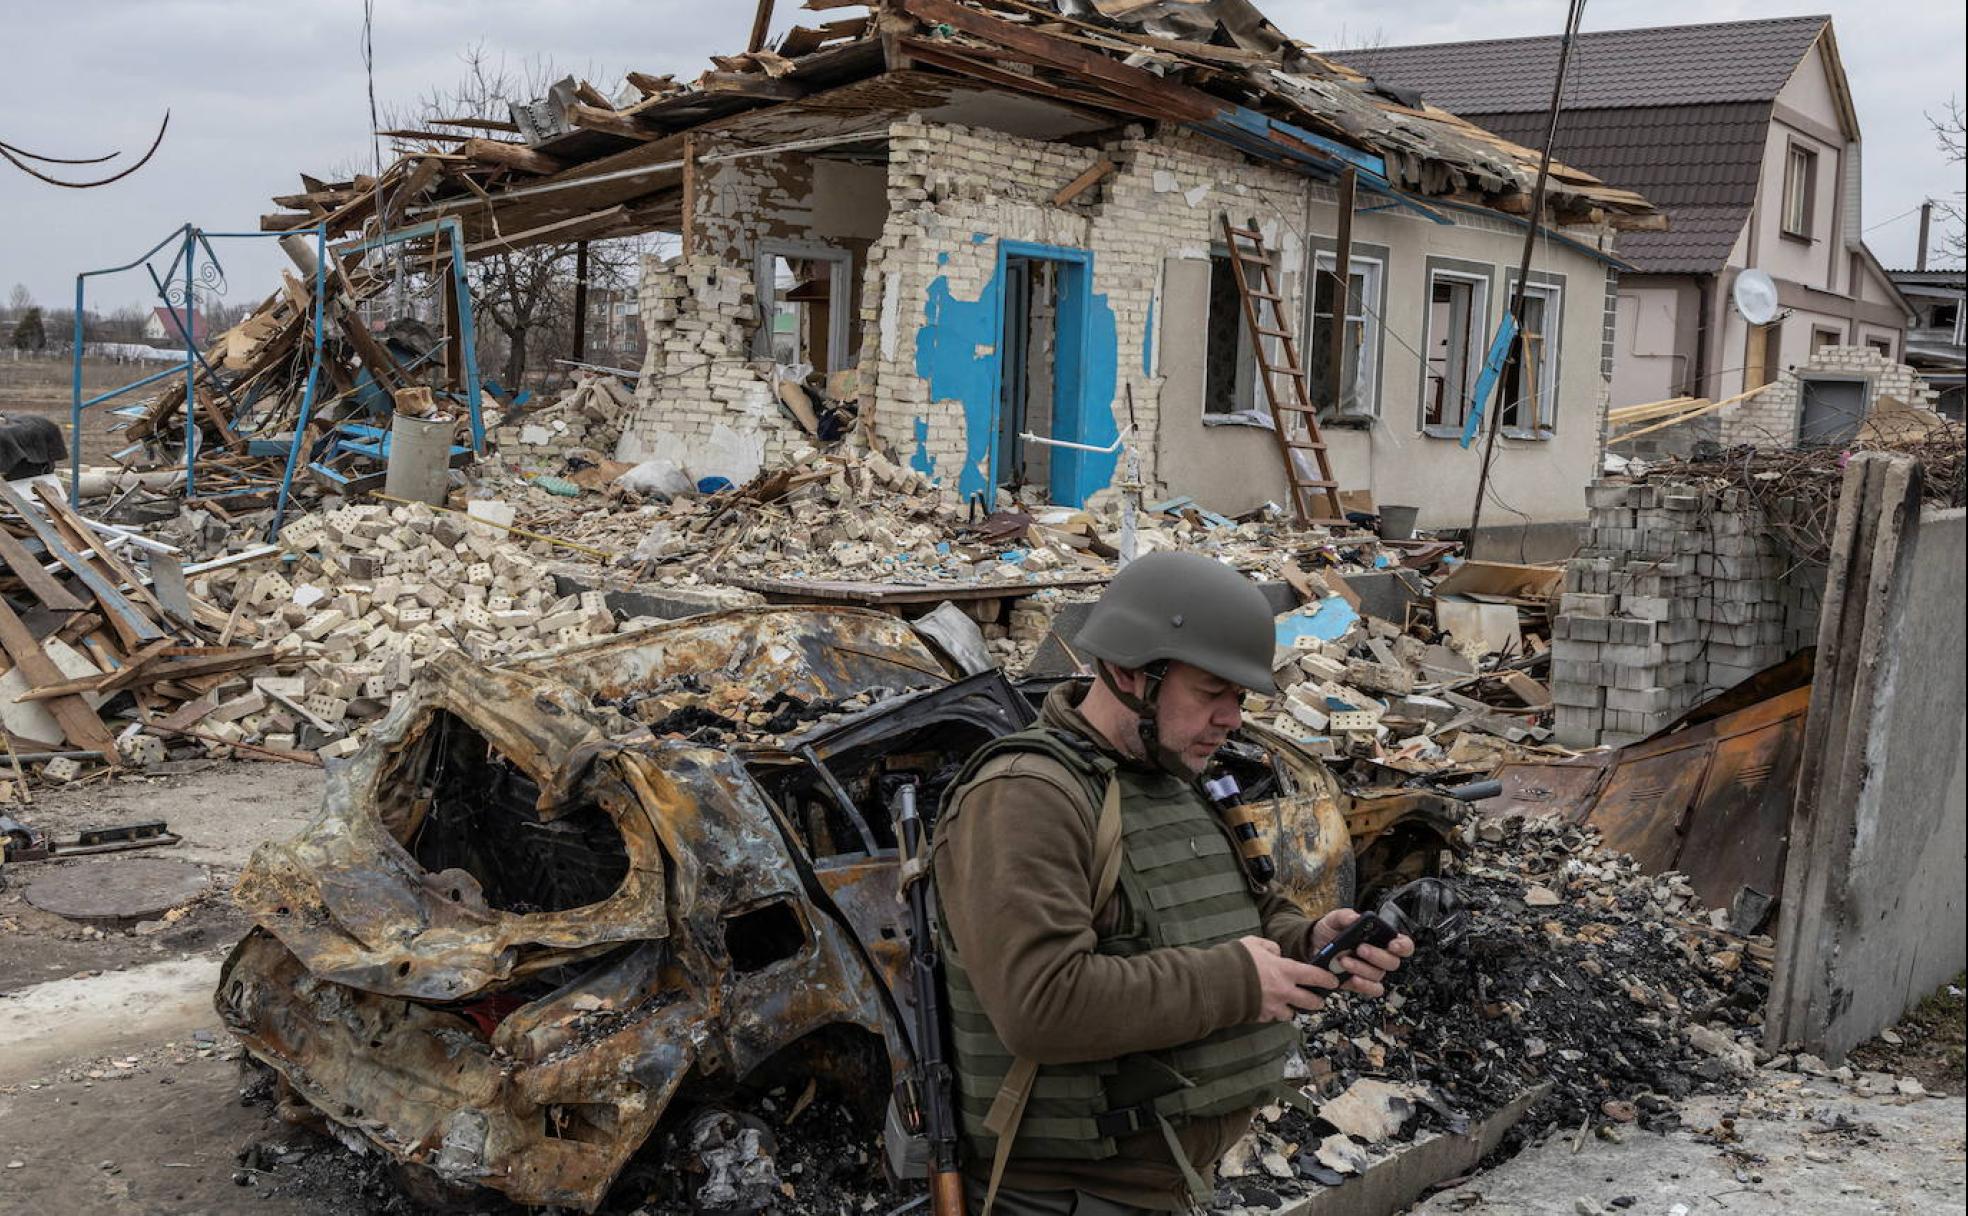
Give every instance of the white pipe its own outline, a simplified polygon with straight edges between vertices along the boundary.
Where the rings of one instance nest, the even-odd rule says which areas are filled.
[[[1097,446],[1039,436],[1028,432],[1018,434],[1020,441],[1037,443],[1046,446],[1064,448],[1098,454],[1114,454],[1119,453],[1132,428],[1123,429],[1111,445]]]

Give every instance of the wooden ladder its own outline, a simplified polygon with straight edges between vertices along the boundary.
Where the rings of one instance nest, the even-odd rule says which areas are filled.
[[[1295,337],[1283,314],[1283,301],[1273,262],[1254,218],[1241,228],[1234,226],[1226,212],[1220,218],[1244,315],[1253,343],[1296,518],[1307,523],[1341,523],[1345,519],[1317,416],[1317,408],[1312,404]],[[1277,339],[1284,361],[1271,363],[1267,339]],[[1317,477],[1308,477],[1301,453],[1309,453]],[[1258,285],[1254,288],[1246,267],[1256,266]],[[1282,376],[1289,384],[1282,390],[1277,379]],[[1265,321],[1265,305],[1269,307],[1269,322]]]

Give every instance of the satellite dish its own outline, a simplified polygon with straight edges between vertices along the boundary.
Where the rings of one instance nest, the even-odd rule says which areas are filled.
[[[1750,325],[1759,326],[1767,325],[1777,318],[1779,307],[1778,289],[1770,274],[1757,269],[1746,269],[1737,276],[1732,287],[1732,300],[1737,311]]]

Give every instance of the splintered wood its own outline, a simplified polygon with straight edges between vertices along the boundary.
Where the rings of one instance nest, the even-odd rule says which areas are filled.
[[[51,480],[0,484],[0,716],[6,745],[16,753],[87,752],[111,767],[164,758],[160,743],[142,733],[155,719],[205,695],[235,672],[267,664],[272,649],[231,643],[223,634],[250,639],[260,632],[256,621],[234,621],[198,596],[176,554],[152,540],[138,547],[124,531],[88,520],[71,508]]]

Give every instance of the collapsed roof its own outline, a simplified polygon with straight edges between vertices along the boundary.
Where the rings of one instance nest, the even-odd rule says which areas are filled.
[[[1364,187],[1424,212],[1432,199],[1528,215],[1539,155],[1414,97],[1389,90],[1283,34],[1246,0],[876,0],[866,13],[790,30],[775,46],[712,59],[713,67],[688,84],[631,71],[620,105],[584,81],[565,80],[536,102],[512,105],[511,120],[435,119],[426,130],[389,132],[403,155],[380,176],[334,185],[303,177],[304,192],[273,200],[289,210],[263,217],[262,228],[281,232],[325,225],[332,239],[379,219],[385,228],[455,216],[471,255],[681,227],[686,165],[823,147],[832,155],[879,154],[889,122],[910,114],[1048,139],[1086,138],[1141,120],[1183,126],[1269,162],[1327,180],[1351,167]],[[1548,193],[1553,222],[1654,230],[1665,221],[1642,196],[1554,161]],[[809,0],[808,9],[844,8],[842,0]]]

